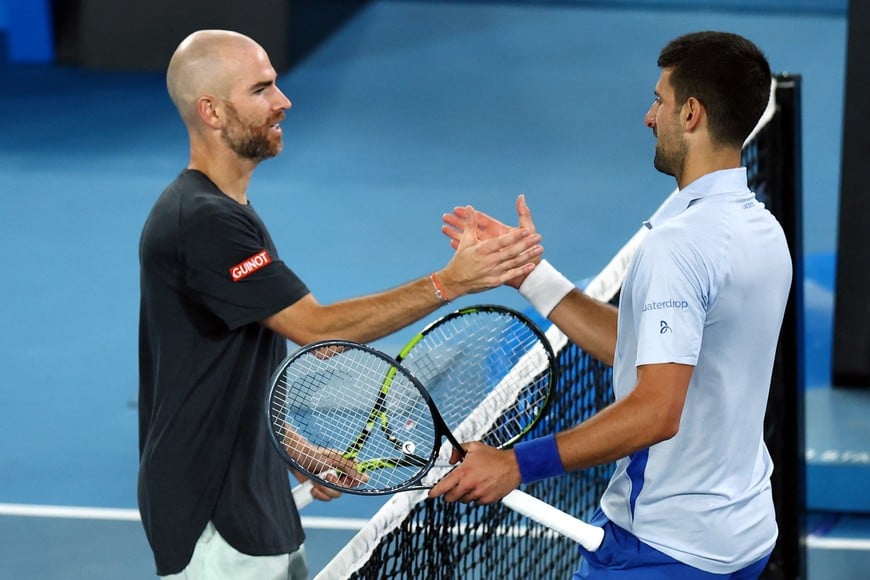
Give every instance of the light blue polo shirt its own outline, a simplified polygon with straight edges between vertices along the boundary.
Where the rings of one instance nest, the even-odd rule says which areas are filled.
[[[782,227],[747,187],[745,168],[712,172],[678,191],[646,225],[650,230],[630,265],[620,298],[614,377],[615,396],[622,398],[636,387],[638,365],[676,362],[694,366],[678,435],[620,461],[600,504],[609,519],[659,551],[687,564],[712,573],[730,573],[749,565],[772,551],[777,533],[770,483],[773,465],[763,440],[763,423],[777,342],[791,282],[791,261]]]

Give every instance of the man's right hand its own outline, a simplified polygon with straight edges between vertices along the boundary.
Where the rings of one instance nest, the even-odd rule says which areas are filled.
[[[536,230],[532,220],[531,213],[526,203],[524,194],[519,194],[516,204],[516,208],[519,222],[517,227],[508,226],[483,212],[476,210],[477,218],[477,237],[481,240],[492,239],[514,230],[522,228],[533,234]],[[442,219],[445,224],[442,228],[442,232],[450,239],[451,246],[455,251],[458,247],[467,218],[467,206],[455,207],[453,213],[443,215]],[[505,283],[511,287],[518,288],[528,274],[511,279]],[[536,264],[542,259],[538,257],[532,261]]]

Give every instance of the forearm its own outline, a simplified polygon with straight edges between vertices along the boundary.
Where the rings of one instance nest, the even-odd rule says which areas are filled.
[[[371,342],[397,331],[428,315],[445,304],[436,297],[432,282],[428,276],[389,290],[365,296],[343,300],[329,305],[320,305],[311,294],[263,322],[266,326],[297,344],[304,344],[327,339],[344,339],[359,342]]]
[[[368,342],[379,339],[408,326],[446,304],[436,297],[435,290],[430,279],[426,277],[380,293],[344,300],[325,307],[319,318],[315,331],[324,337],[339,337],[361,342]]]
[[[570,471],[608,463],[675,436],[679,430],[681,416],[693,370],[692,366],[670,363],[638,366],[638,382],[633,391],[626,396],[577,426],[556,435],[560,458],[565,469]]]
[[[566,471],[572,471],[609,463],[657,443],[660,439],[656,437],[650,437],[649,421],[642,415],[634,412],[639,410],[627,398],[603,410],[583,423],[556,435],[556,439],[562,464]]]
[[[612,366],[615,352],[617,329],[617,308],[586,295],[576,288],[573,283],[544,260],[527,276],[519,287],[519,291],[539,313],[551,320],[569,339],[598,360]]]
[[[570,292],[556,306],[548,317],[569,339],[593,357],[609,366],[613,365],[616,345],[618,309],[613,306],[599,301],[576,289]]]

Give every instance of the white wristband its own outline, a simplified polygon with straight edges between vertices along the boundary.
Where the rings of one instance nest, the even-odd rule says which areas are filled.
[[[518,289],[520,294],[543,316],[547,317],[556,306],[569,292],[575,288],[574,284],[552,266],[547,260],[543,259],[525,279]]]

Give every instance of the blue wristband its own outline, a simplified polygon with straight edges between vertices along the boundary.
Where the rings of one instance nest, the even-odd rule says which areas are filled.
[[[520,472],[522,482],[527,483],[559,475],[565,473],[558,451],[555,435],[550,435],[517,444],[514,449]]]

